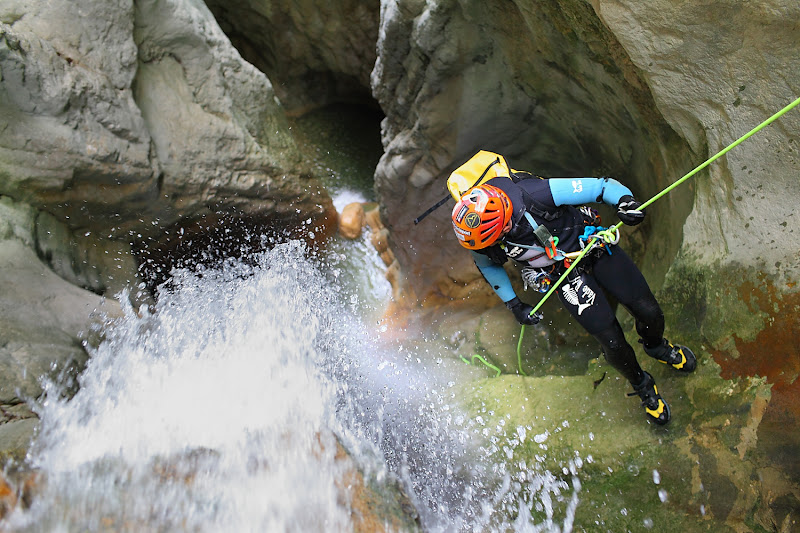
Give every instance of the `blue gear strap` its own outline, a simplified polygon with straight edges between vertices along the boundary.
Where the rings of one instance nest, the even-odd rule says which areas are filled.
[[[579,242],[581,249],[585,248],[594,235],[603,231],[607,231],[607,228],[600,226],[585,226],[583,235],[579,236]],[[600,241],[595,248],[605,248],[609,255],[612,255],[612,250],[603,239],[598,237],[596,240]]]
[[[509,301],[517,296],[513,289],[508,275],[503,266],[492,262],[490,258],[476,252],[472,252],[473,258],[476,265],[486,280],[490,285],[497,295],[504,303]]]

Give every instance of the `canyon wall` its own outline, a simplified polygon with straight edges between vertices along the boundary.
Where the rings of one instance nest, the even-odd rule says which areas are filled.
[[[612,175],[630,187],[641,201],[650,198],[800,95],[800,6],[793,0],[683,2],[622,0],[384,0],[380,3],[243,0],[232,2],[188,0],[32,1],[7,0],[0,5],[0,317],[0,361],[2,405],[16,405],[41,393],[41,383],[25,373],[47,373],[51,365],[81,367],[95,327],[121,311],[105,299],[127,288],[136,304],[148,301],[142,278],[149,268],[167,270],[170,252],[192,253],[198,242],[221,228],[303,228],[325,238],[336,224],[330,199],[307,169],[286,117],[332,102],[346,101],[381,107],[383,154],[374,179],[391,274],[406,307],[435,315],[443,307],[463,300],[487,307],[498,303],[452,235],[448,203],[416,226],[412,220],[445,195],[447,174],[480,148],[501,152],[514,167],[549,176]],[[800,472],[796,426],[800,418],[800,322],[800,233],[795,227],[798,196],[800,109],[794,109],[651,206],[645,224],[623,230],[623,243],[640,264],[668,313],[668,334],[684,338],[723,379],[766,377],[772,397],[747,421],[763,452],[794,474]],[[509,315],[500,313],[497,320],[517,327]]]
[[[87,358],[86,343],[98,334],[92,329],[121,312],[114,298],[124,290],[137,305],[149,301],[142,274],[154,247],[162,259],[181,246],[181,239],[230,224],[284,231],[296,227],[323,237],[335,230],[335,212],[329,197],[306,168],[290,133],[284,111],[265,75],[240,57],[203,2],[180,0],[163,2],[119,0],[105,2],[11,1],[0,4],[0,263],[0,384],[0,406],[14,405],[42,394],[39,377],[69,367],[76,373]]]

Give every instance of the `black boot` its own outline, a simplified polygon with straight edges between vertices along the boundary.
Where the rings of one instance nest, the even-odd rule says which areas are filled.
[[[674,345],[670,343],[664,338],[661,343],[655,347],[649,349],[645,344],[644,349],[646,354],[685,373],[689,373],[695,370],[697,365],[696,357],[688,347],[680,345]]]
[[[648,372],[644,372],[644,379],[640,384],[634,387],[634,392],[628,394],[628,396],[633,396],[638,395],[642,400],[642,404],[649,419],[659,425],[665,425],[670,421],[671,415],[669,407],[658,392],[654,379]]]

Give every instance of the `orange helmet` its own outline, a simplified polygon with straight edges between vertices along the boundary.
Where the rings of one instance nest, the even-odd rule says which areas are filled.
[[[512,207],[509,197],[499,188],[489,185],[479,185],[467,191],[456,204],[452,212],[453,229],[461,245],[468,249],[474,250],[486,248],[496,242],[512,215]]]

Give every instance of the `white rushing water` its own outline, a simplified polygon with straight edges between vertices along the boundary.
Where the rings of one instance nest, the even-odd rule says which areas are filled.
[[[398,478],[418,511],[424,531],[569,531],[580,485],[572,471],[572,486],[546,472],[513,474],[513,446],[526,441],[525,428],[506,428],[508,439],[458,411],[452,357],[449,363],[428,348],[400,347],[380,340],[379,303],[390,296],[384,280],[343,267],[359,253],[370,254],[365,240],[335,247],[324,257],[312,257],[299,242],[281,244],[247,262],[229,261],[221,268],[176,271],[152,310],[125,308],[125,316],[110,327],[79,380],[80,391],[68,401],[59,395],[59,384],[50,384],[47,399],[37,406],[43,425],[29,456],[30,465],[41,472],[40,491],[29,509],[18,508],[0,528],[9,531],[186,531],[219,532],[352,531],[351,513],[339,487],[345,463],[335,460],[338,440],[373,484],[380,486]],[[488,464],[489,450],[505,445],[509,464]],[[547,515],[539,524],[525,511],[533,507]]]

